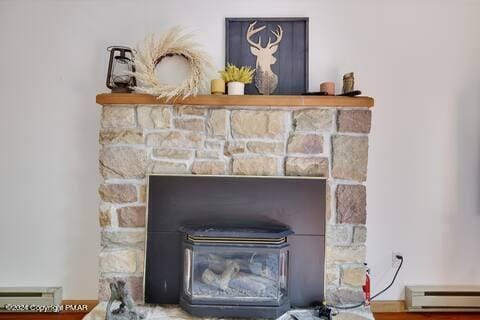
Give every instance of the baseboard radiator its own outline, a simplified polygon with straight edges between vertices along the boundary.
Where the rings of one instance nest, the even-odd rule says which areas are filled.
[[[443,311],[447,312],[451,311],[474,312],[480,312],[480,286],[407,286],[405,292],[407,309],[414,312],[431,311],[439,312]]]
[[[57,306],[61,305],[62,297],[62,287],[0,287],[0,312],[35,312],[42,311],[41,306]],[[58,310],[49,310],[53,312]]]

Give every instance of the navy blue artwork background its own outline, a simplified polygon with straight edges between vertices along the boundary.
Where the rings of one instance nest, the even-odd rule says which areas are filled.
[[[273,42],[275,38],[271,31],[276,31],[279,24],[284,31],[283,36],[277,51],[274,55],[277,59],[276,63],[272,65],[272,70],[278,77],[278,84],[276,89],[273,94],[293,95],[303,93],[308,91],[308,18],[226,18],[226,64],[231,63],[238,66],[247,66],[256,67],[256,57],[250,52],[250,45],[247,41],[246,34],[249,25],[256,21],[255,29],[265,25],[266,28],[253,36],[252,40],[258,43],[258,37],[262,38],[262,47],[265,47],[270,36]],[[246,86],[245,90],[246,94],[259,94],[254,83]]]

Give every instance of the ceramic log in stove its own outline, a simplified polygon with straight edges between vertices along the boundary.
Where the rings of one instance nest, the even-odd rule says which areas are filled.
[[[287,284],[288,280],[288,263],[289,255],[287,237],[293,233],[288,227],[271,225],[262,227],[202,226],[184,226],[179,229],[183,234],[183,280],[180,304],[185,310],[195,316],[202,317],[231,317],[266,318],[277,318],[287,311],[290,307]]]

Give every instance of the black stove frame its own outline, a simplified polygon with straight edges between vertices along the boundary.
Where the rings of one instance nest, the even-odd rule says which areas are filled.
[[[291,177],[208,176],[190,175],[149,175],[148,180],[146,255],[144,277],[144,302],[148,304],[178,304],[181,293],[182,275],[182,245],[183,237],[179,229],[183,225],[197,225],[201,223],[228,225],[237,222],[247,222],[251,225],[279,224],[289,226],[295,233],[287,238],[290,246],[289,269],[289,296],[292,307],[305,307],[316,301],[324,301],[325,228],[326,178]]]

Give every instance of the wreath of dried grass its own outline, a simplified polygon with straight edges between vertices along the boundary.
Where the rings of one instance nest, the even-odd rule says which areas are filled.
[[[180,27],[174,27],[158,38],[154,34],[146,38],[143,45],[138,47],[134,58],[135,68],[134,76],[139,84],[134,89],[139,92],[145,93],[169,100],[176,97],[185,97],[193,95],[197,95],[200,90],[207,88],[209,71],[213,68],[210,57],[205,52],[200,49],[200,45],[193,40],[194,34],[189,33],[185,34]],[[178,85],[165,84],[161,82],[155,73],[156,67],[164,57],[175,55],[181,56],[185,58],[190,66],[191,72],[191,76]]]

